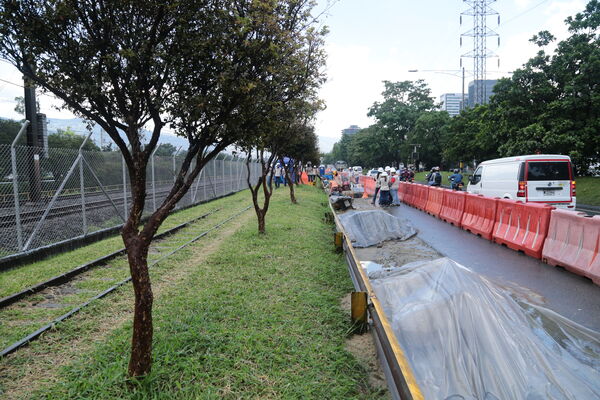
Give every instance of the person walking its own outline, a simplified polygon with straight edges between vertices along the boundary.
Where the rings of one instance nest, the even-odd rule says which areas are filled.
[[[375,178],[376,183],[375,187],[375,191],[373,199],[371,203],[371,204],[375,205],[378,193],[379,193],[380,188],[380,184],[379,180],[380,176],[384,171],[382,167],[378,168],[378,172]]]
[[[274,169],[274,177],[275,185],[276,189],[280,187],[280,185],[282,178],[282,168],[280,164],[278,163],[277,163]]]
[[[398,198],[398,192],[400,185],[400,177],[397,173],[396,169],[392,167],[390,170],[391,175],[390,180],[390,191],[392,203],[392,206],[399,206],[400,204]]]
[[[380,175],[378,180],[380,189],[379,191],[380,195],[379,204],[381,206],[389,206],[391,203],[390,189],[389,182],[389,178],[388,173],[384,171]]]
[[[315,178],[315,170],[313,166],[309,164],[306,169],[306,172],[308,176],[308,182],[310,183],[314,182]]]

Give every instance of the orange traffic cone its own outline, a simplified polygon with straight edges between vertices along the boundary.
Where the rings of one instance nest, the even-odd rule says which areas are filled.
[[[365,199],[367,199],[369,197],[366,191],[367,190],[363,190],[363,194],[362,198]]]

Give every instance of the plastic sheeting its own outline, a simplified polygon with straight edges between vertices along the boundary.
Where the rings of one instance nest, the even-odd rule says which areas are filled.
[[[442,259],[412,263],[391,270],[371,268],[370,279],[375,292],[383,307],[398,340],[407,356],[426,399],[529,399],[600,399],[600,334],[589,330],[546,309],[515,300],[507,291],[449,259]]]
[[[369,210],[342,214],[338,216],[354,247],[369,247],[390,239],[406,240],[415,235],[416,231],[408,221],[397,217],[380,210]]]

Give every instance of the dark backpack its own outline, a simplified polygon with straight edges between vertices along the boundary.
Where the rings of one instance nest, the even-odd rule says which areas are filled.
[[[442,180],[442,178],[441,173],[437,172],[436,172],[434,177],[434,181],[436,185],[440,185]]]

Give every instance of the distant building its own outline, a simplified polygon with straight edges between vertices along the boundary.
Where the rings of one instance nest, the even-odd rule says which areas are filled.
[[[447,111],[450,116],[453,117],[459,114],[461,110],[461,103],[462,93],[445,93],[440,96],[441,108],[443,111]],[[465,103],[468,98],[466,93],[464,97]]]
[[[484,80],[484,104],[488,103],[490,98],[494,93],[493,89],[497,82],[497,80]],[[469,83],[468,90],[468,106],[472,108],[476,105],[475,102],[475,84],[476,80]]]
[[[360,131],[361,129],[359,126],[355,125],[349,125],[351,126],[347,128],[342,130],[342,134],[346,134],[351,135],[356,133]]]

